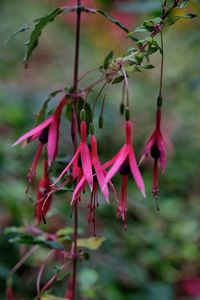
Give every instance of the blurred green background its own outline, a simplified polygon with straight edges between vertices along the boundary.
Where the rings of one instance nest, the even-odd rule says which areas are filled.
[[[100,206],[97,211],[97,235],[107,238],[99,250],[91,253],[89,261],[83,262],[79,265],[79,279],[81,299],[114,300],[143,300],[200,299],[200,187],[199,183],[200,173],[200,122],[200,96],[200,61],[199,18],[190,21],[182,20],[165,32],[165,61],[163,123],[162,127],[167,144],[168,158],[166,174],[160,178],[160,190],[159,199],[161,211],[157,212],[153,198],[151,197],[152,161],[148,159],[141,167],[147,190],[147,198],[143,200],[131,178],[128,187],[128,232],[124,231],[122,224],[115,218],[117,205],[113,202],[110,207],[100,197]],[[48,12],[54,7],[65,4],[74,4],[74,1],[62,1],[44,0],[24,1],[0,0],[0,25],[0,116],[1,120],[0,131],[1,136],[0,159],[0,229],[1,233],[0,244],[0,299],[5,299],[4,291],[6,279],[10,270],[24,253],[24,248],[9,243],[7,235],[2,234],[6,226],[33,224],[34,208],[31,198],[35,198],[35,187],[39,177],[35,181],[28,196],[24,194],[26,183],[26,175],[36,149],[34,143],[22,151],[20,147],[11,148],[12,143],[24,132],[33,126],[34,116],[49,93],[72,83],[74,42],[74,16],[63,16],[48,26],[40,40],[40,44],[34,54],[27,70],[23,68],[24,43],[28,37],[28,33],[23,33],[5,44],[7,37],[22,25]],[[125,50],[134,44],[120,30],[100,17],[86,15],[83,19],[81,41],[80,66],[80,74],[101,65],[108,52],[113,49],[116,57],[122,55]],[[136,75],[129,80],[132,117],[134,124],[134,146],[138,160],[146,139],[152,132],[154,128],[155,106],[158,89],[160,56],[156,53],[151,59],[156,68]],[[121,98],[121,84],[112,87],[107,98],[105,113],[105,125],[103,130],[97,129],[97,133],[102,161],[111,158],[123,143],[123,120],[119,113],[119,105]],[[119,19],[131,30],[145,19],[158,16],[162,1],[97,1],[83,0],[83,4],[93,7],[103,7],[111,15]],[[16,299],[33,299],[35,295],[35,280],[41,257],[45,257],[46,253],[44,249],[31,259],[17,272],[14,282]],[[69,216],[70,212],[70,194],[64,194],[55,198],[48,220],[48,230],[57,226],[72,226]],[[69,124],[62,126],[61,156],[71,153]],[[81,202],[80,225],[85,236],[89,236],[91,231],[87,221],[87,205],[86,200]],[[53,292],[62,298],[66,289],[66,279],[62,284],[58,283]],[[191,0],[187,11],[198,14],[200,10],[200,2]],[[99,73],[94,73],[81,82],[81,88],[89,83]],[[120,178],[116,176],[114,181],[118,191]],[[90,99],[91,103],[98,92],[97,88]],[[48,267],[52,273],[53,264]]]

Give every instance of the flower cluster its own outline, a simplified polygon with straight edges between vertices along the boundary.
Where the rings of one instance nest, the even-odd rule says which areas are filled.
[[[14,145],[16,145],[24,141],[28,142],[38,139],[39,141],[38,149],[34,160],[28,175],[29,183],[35,175],[38,163],[40,159],[43,148],[47,143],[47,155],[48,159],[44,159],[44,167],[43,176],[39,183],[37,191],[36,214],[37,223],[41,223],[42,218],[45,222],[45,217],[51,205],[53,192],[58,190],[64,186],[68,181],[65,177],[70,173],[75,186],[72,197],[71,204],[76,205],[81,201],[82,195],[88,185],[90,190],[90,194],[88,206],[88,222],[94,224],[94,235],[96,235],[96,209],[98,205],[98,190],[100,190],[107,203],[109,203],[109,187],[118,203],[117,214],[123,221],[125,229],[127,226],[126,220],[127,202],[127,187],[129,175],[132,175],[137,187],[145,198],[145,185],[136,160],[133,145],[133,125],[130,120],[126,120],[124,125],[125,133],[125,143],[116,155],[110,160],[103,164],[100,161],[98,154],[97,139],[94,132],[94,125],[90,123],[90,145],[88,145],[88,131],[87,124],[84,116],[80,123],[80,142],[76,149],[72,158],[55,181],[51,184],[49,176],[49,172],[48,168],[56,158],[58,148],[59,126],[60,117],[62,110],[67,104],[67,99],[65,96],[60,102],[53,114],[37,126],[20,137]],[[149,140],[145,148],[139,163],[150,153],[154,161],[153,184],[153,195],[157,197],[158,191],[158,162],[160,161],[161,168],[164,173],[166,165],[166,152],[163,137],[160,129],[161,113],[161,109],[157,109],[156,124],[156,128]],[[112,180],[117,173],[121,175],[121,188],[119,202]],[[58,184],[62,179],[62,183]]]

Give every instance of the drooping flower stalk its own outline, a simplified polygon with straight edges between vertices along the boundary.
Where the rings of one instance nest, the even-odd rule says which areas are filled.
[[[155,198],[158,194],[158,172],[159,162],[162,172],[163,173],[164,173],[166,168],[166,151],[165,144],[162,133],[161,132],[160,126],[161,118],[161,109],[157,107],[156,118],[156,127],[153,133],[149,139],[143,151],[142,157],[141,158],[139,164],[141,164],[144,159],[150,154],[151,156],[154,160],[153,177],[153,182],[152,193]]]
[[[153,173],[153,178],[152,195],[155,197],[159,196],[158,195],[158,172],[159,162],[162,172],[163,173],[164,173],[166,168],[166,159],[167,161],[166,149],[164,139],[161,130],[161,111],[163,99],[162,94],[163,82],[164,60],[164,49],[163,36],[162,29],[160,30],[161,44],[161,65],[160,76],[159,93],[157,101],[156,122],[156,127],[153,133],[147,143],[144,149],[141,159],[140,158],[140,163],[141,163],[149,153],[154,160]],[[163,6],[162,19],[163,19],[165,15],[166,5],[166,1],[164,1]],[[156,205],[159,211],[159,207],[157,202]]]

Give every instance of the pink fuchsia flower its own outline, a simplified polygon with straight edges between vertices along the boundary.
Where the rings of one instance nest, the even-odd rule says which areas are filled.
[[[81,121],[80,128],[80,132],[81,140],[79,145],[74,155],[69,163],[54,182],[52,185],[53,186],[65,175],[71,166],[74,170],[74,164],[77,168],[74,176],[74,180],[78,175],[79,173],[77,169],[81,167],[83,173],[86,181],[92,190],[93,184],[92,164],[91,160],[89,146],[88,148],[87,141],[87,126],[85,121]]]
[[[125,224],[126,218],[126,201],[127,185],[128,177],[129,173],[131,173],[135,181],[138,188],[144,197],[146,196],[144,183],[137,164],[132,143],[132,135],[133,127],[131,121],[125,121],[125,128],[126,138],[125,145],[121,149],[114,157],[113,159],[108,162],[104,165],[106,168],[112,165],[106,176],[105,183],[108,183],[114,175],[119,171],[122,176],[121,193],[119,202],[117,215],[121,217]]]
[[[153,178],[153,185],[152,192],[153,196],[157,196],[158,194],[158,161],[160,164],[160,168],[161,166],[162,173],[164,173],[166,168],[166,162],[167,160],[165,143],[160,129],[161,117],[161,109],[157,107],[156,120],[156,127],[153,133],[147,143],[145,147],[141,158],[139,164],[141,164],[144,159],[150,154],[153,159],[154,159]]]
[[[180,289],[181,295],[191,297],[196,297],[200,296],[200,278],[196,277],[197,278],[192,278],[182,279],[180,283]]]
[[[92,133],[90,141],[91,145],[91,162],[93,173],[93,185],[92,190],[94,190],[94,185],[99,185],[100,188],[107,202],[109,202],[109,193],[107,185],[105,187],[104,185],[105,181],[105,177],[104,173],[105,171],[103,167],[100,162],[98,155],[97,147],[97,143],[96,136],[93,134]],[[76,201],[79,196],[81,191],[84,189],[87,182],[85,175],[83,174],[82,178],[81,178],[76,187],[74,191],[72,199],[72,203]]]
[[[74,298],[73,283],[73,278],[71,277],[70,276],[67,282],[67,292],[65,294],[65,298],[69,300],[75,299]]]
[[[38,164],[45,144],[47,144],[48,162],[50,166],[57,155],[58,145],[59,130],[60,116],[63,108],[67,102],[67,100],[66,95],[60,102],[56,109],[54,113],[40,124],[29,131],[20,137],[13,145],[14,146],[15,146],[22,142],[27,141],[27,143],[31,142],[38,138],[39,142],[39,143],[37,151],[34,159],[30,169],[28,173],[28,179],[29,183],[31,182],[35,175]]]
[[[6,300],[14,300],[14,296],[12,287],[8,287],[6,290]]]
[[[49,194],[51,190],[50,185],[51,183],[49,178],[48,167],[48,161],[46,160],[44,160],[44,165],[43,176],[39,183],[37,190],[37,194],[36,211],[36,216],[37,222],[39,225],[42,219],[45,220],[45,217],[50,208],[52,200],[52,195],[49,195]]]
[[[89,204],[88,207],[89,210],[88,215],[88,224],[93,223],[94,225],[94,235],[96,235],[96,207],[98,207],[98,189],[99,187],[103,195],[107,202],[109,202],[109,196],[108,185],[104,186],[105,184],[105,176],[106,172],[104,168],[101,164],[98,156],[97,143],[96,137],[93,133],[90,138],[91,148],[91,159],[93,175],[93,183],[91,191]],[[77,203],[81,196],[82,191],[84,190],[87,184],[87,182],[84,173],[78,182],[72,196],[72,204],[73,204]]]

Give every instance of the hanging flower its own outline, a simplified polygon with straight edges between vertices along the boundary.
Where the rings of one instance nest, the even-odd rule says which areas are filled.
[[[127,185],[128,177],[129,173],[131,173],[135,181],[138,188],[145,198],[145,188],[144,183],[136,162],[134,151],[132,144],[132,135],[133,127],[131,121],[126,121],[125,124],[126,140],[125,144],[117,154],[108,162],[104,165],[106,168],[112,165],[106,176],[105,184],[106,182],[107,184],[118,171],[122,176],[121,193],[119,202],[118,207],[117,215],[121,217],[125,223],[126,217],[126,201]]]
[[[74,298],[73,283],[73,279],[74,278],[70,277],[69,278],[67,281],[67,292],[65,294],[65,298],[68,300],[72,300]]]
[[[6,300],[14,300],[13,290],[12,287],[8,287],[6,290]]]
[[[81,167],[83,173],[86,181],[92,190],[93,183],[92,164],[90,156],[90,152],[89,148],[87,144],[87,126],[85,121],[81,121],[80,127],[80,131],[81,141],[73,157],[69,163],[54,182],[52,186],[54,186],[67,172],[72,165],[73,170],[75,165],[77,169]],[[76,168],[74,179],[78,176],[79,172],[78,173]]]
[[[37,190],[37,194],[36,211],[36,217],[38,224],[40,223],[42,219],[45,221],[45,217],[50,208],[52,200],[52,195],[49,195],[49,194],[51,190],[50,185],[50,181],[48,171],[48,161],[46,160],[44,160],[44,165],[43,176],[39,183]]]
[[[36,173],[36,170],[45,144],[47,144],[48,163],[50,166],[55,158],[56,158],[58,146],[59,131],[60,115],[61,113],[63,108],[67,101],[66,96],[60,101],[60,102],[55,111],[55,112],[40,124],[29,131],[20,137],[13,145],[14,146],[15,146],[24,141],[27,141],[27,143],[31,142],[38,138],[39,142],[39,143],[37,151],[30,169],[28,173],[28,179],[29,183],[31,183]]]
[[[105,187],[104,185],[106,172],[104,168],[101,164],[98,156],[96,135],[92,134],[90,139],[91,147],[91,160],[93,175],[93,183],[90,196],[90,200],[88,206],[88,224],[93,223],[94,225],[94,235],[96,235],[96,209],[98,206],[98,190],[99,186],[103,195],[107,202],[109,202],[109,193],[107,185]],[[87,182],[84,173],[78,182],[72,196],[72,204],[73,204],[77,203],[81,196],[82,191],[84,190],[87,184]]]
[[[166,168],[166,163],[167,159],[166,154],[166,149],[164,140],[160,129],[161,117],[161,109],[157,107],[156,120],[156,128],[152,135],[151,136],[145,147],[141,158],[139,164],[141,164],[144,159],[150,154],[153,159],[154,159],[153,178],[153,183],[152,192],[153,196],[157,196],[158,194],[158,167],[159,167],[158,163],[160,163],[160,168],[161,166],[162,173],[164,173]]]

